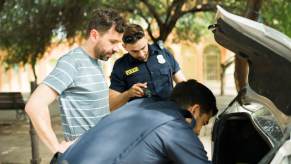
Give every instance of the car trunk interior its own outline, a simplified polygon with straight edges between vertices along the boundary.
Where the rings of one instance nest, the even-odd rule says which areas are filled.
[[[219,120],[216,120],[215,125],[213,131],[212,139],[214,142],[213,163],[218,164],[241,164],[245,163],[252,164],[258,163],[263,157],[271,148],[270,144],[265,137],[261,135],[257,129],[254,126],[249,115],[246,113],[233,113],[229,114],[225,114],[220,116]]]

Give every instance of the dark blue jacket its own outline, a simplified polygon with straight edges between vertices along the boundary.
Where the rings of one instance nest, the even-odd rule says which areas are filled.
[[[139,99],[128,103],[103,119],[93,128],[83,135],[63,154],[59,160],[59,163],[65,159],[70,164],[146,164],[167,164],[171,163],[188,164],[199,164],[210,163],[207,159],[206,153],[201,143],[196,135],[195,135],[183,116],[180,112],[183,109],[179,109],[174,102],[166,101],[155,102],[150,99]]]

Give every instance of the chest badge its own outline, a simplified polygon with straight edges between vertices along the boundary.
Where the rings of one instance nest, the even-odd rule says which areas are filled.
[[[131,68],[125,71],[125,74],[128,76],[139,71],[139,68],[138,67],[135,67]]]
[[[163,64],[166,62],[165,57],[164,59],[163,55],[157,55],[157,57],[158,63]]]

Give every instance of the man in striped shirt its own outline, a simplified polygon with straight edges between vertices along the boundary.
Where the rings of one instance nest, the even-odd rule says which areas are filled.
[[[38,87],[33,93],[26,105],[25,109],[29,116],[40,138],[53,153],[60,152],[64,152],[76,138],[92,127],[96,125],[101,118],[109,113],[108,90],[100,64],[98,60],[107,60],[119,49],[125,26],[125,22],[121,16],[116,12],[108,9],[98,9],[89,24],[87,31],[87,38],[84,44],[79,47],[72,50],[59,59],[55,68]],[[63,125],[65,141],[59,142],[52,128],[48,106],[54,101],[58,96],[61,111],[62,127]]]

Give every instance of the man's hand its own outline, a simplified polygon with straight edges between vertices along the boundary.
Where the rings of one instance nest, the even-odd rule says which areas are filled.
[[[59,145],[59,147],[58,152],[63,153],[76,141],[76,139],[72,141],[62,141]]]
[[[144,96],[144,92],[143,89],[147,88],[147,83],[137,83],[133,85],[127,92],[129,98],[136,97],[142,97]]]

